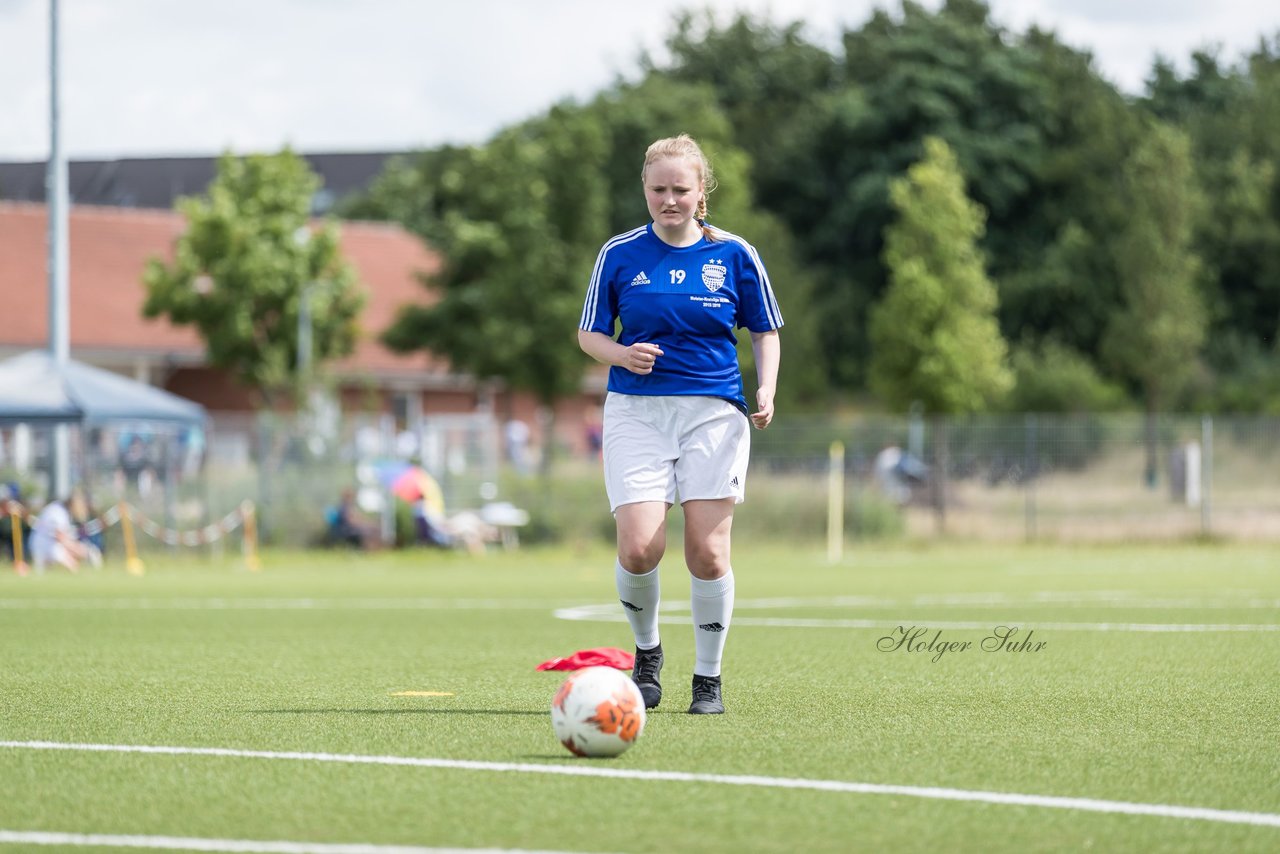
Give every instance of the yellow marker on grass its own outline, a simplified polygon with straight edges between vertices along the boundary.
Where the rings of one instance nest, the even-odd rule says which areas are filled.
[[[144,574],[145,568],[137,553],[136,543],[128,503],[120,502],[119,508],[126,554],[126,570],[130,575],[140,576]]]
[[[15,572],[20,575],[27,575],[29,570],[25,561],[22,522],[19,512],[11,509],[11,529],[13,542],[14,564]]]

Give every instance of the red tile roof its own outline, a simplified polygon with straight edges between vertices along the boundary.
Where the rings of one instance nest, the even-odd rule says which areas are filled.
[[[193,327],[176,327],[164,319],[145,320],[140,313],[145,294],[141,276],[150,257],[172,258],[175,241],[185,229],[182,217],[175,212],[73,205],[69,219],[70,340],[72,352],[115,352],[199,361],[204,347]],[[360,322],[362,333],[354,355],[333,367],[341,374],[397,375],[444,374],[449,370],[443,359],[420,353],[405,357],[389,351],[376,340],[402,304],[429,301],[432,295],[420,284],[417,274],[436,272],[441,259],[398,225],[344,222],[339,223],[342,251],[369,295]],[[0,202],[0,348],[23,349],[48,346],[47,210],[43,204]]]

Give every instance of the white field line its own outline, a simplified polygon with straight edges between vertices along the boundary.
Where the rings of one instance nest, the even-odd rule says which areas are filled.
[[[1145,816],[1280,828],[1280,814],[1249,812],[1184,806],[933,787],[924,787],[812,779],[605,768],[582,764],[551,765],[413,757],[244,750],[239,749],[133,745],[83,744],[40,741],[0,741],[0,749],[77,751],[184,756],[200,756],[435,768],[456,770],[706,784],[880,795]]]
[[[923,626],[929,629],[970,630],[989,630],[1003,626],[1023,627],[1052,631],[1138,632],[1157,633],[1232,632],[1280,632],[1280,624],[1194,624],[1047,622],[999,618],[986,621],[886,620],[767,618],[734,617],[731,623],[735,626],[743,625],[806,628],[856,628],[893,629],[901,627]],[[687,619],[660,617],[661,622],[686,623]]]
[[[1131,591],[1032,591],[1024,593],[986,592],[925,594],[894,598],[863,596],[803,597],[782,597],[739,600],[736,605],[749,608],[840,607],[954,606],[958,607],[993,605],[1018,606],[1041,605],[1084,605],[1113,608],[1214,609],[1280,609],[1280,599],[1266,599],[1247,592],[1235,597],[1216,595],[1209,597],[1158,598],[1146,593]]]
[[[1192,623],[1040,621],[1026,615],[1015,618],[998,615],[986,620],[947,621],[924,618],[823,618],[742,616],[741,611],[813,607],[905,607],[913,605],[946,605],[969,606],[984,604],[1008,607],[1034,604],[1028,600],[996,594],[961,594],[955,598],[931,596],[907,600],[876,600],[859,597],[789,598],[742,600],[735,604],[735,615],[731,623],[736,626],[753,626],[810,628],[892,629],[905,626],[922,625],[931,629],[968,630],[990,630],[997,626],[1022,626],[1051,631],[1137,632],[1158,633],[1235,632],[1280,632],[1280,623]],[[626,618],[615,602],[555,609],[553,616],[568,621],[625,622]],[[659,623],[686,624],[689,617],[678,615],[690,610],[688,601],[664,601],[662,607],[666,613],[659,617]],[[1064,598],[1073,594],[1063,594],[1063,598],[1036,600],[1058,604],[1070,601],[1091,604],[1114,601],[1089,598],[1077,600]],[[1043,598],[1051,594],[1032,594]]]
[[[735,605],[738,610],[805,608],[892,608],[908,606],[970,607],[993,606],[1080,605],[1110,608],[1159,609],[1280,609],[1280,599],[1268,599],[1249,594],[1237,598],[1218,596],[1206,598],[1157,598],[1144,593],[1121,591],[1034,591],[1020,594],[990,592],[927,594],[896,598],[869,596],[795,597],[739,599]],[[18,597],[0,599],[0,609],[19,610],[358,610],[536,610],[560,604],[563,600],[444,598],[411,597],[291,598],[235,597],[136,597],[102,598]],[[688,600],[668,600],[663,603],[664,610],[688,611]],[[583,610],[599,606],[580,605]]]
[[[947,621],[910,619],[755,617],[741,615],[741,611],[815,607],[862,608],[886,608],[915,606],[956,607],[1059,605],[1079,604],[1099,607],[1188,609],[1205,608],[1280,609],[1280,600],[1258,599],[1154,599],[1135,594],[1111,591],[1080,593],[1044,591],[1020,595],[989,593],[924,595],[903,599],[852,596],[738,600],[735,626],[858,629],[888,629],[924,623],[930,628],[957,630],[984,630],[997,626],[1034,624],[1034,628],[1056,631],[1176,633],[1245,632],[1280,632],[1280,623],[1048,622],[998,616],[988,620]],[[0,599],[0,610],[260,610],[331,611],[451,610],[466,611],[505,610],[540,610],[552,606],[554,602],[513,599],[367,598],[343,599],[283,598],[47,598]],[[622,622],[626,619],[614,603],[560,607],[552,612],[557,619],[583,621]],[[659,618],[661,623],[683,623],[688,619],[670,614],[689,611],[688,601],[673,600],[662,603],[667,614]]]
[[[0,599],[0,609],[23,610],[271,610],[538,610],[554,606],[558,602],[549,600],[492,599],[390,598],[220,598],[63,598],[46,597]]]
[[[0,830],[0,844],[108,847],[192,851],[227,852],[253,852],[263,854],[447,854],[451,852],[465,852],[469,854],[485,854],[499,849],[465,849],[363,844],[359,843],[339,844],[155,836],[88,834]],[[508,854],[550,854],[550,852],[535,852],[512,849],[500,849]]]

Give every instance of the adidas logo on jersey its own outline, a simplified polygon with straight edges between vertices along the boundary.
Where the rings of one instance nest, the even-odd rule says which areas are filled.
[[[650,281],[646,274],[642,271],[635,276],[631,282],[631,287],[650,284]]]

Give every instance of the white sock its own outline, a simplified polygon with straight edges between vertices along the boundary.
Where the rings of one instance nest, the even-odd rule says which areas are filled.
[[[733,609],[735,582],[731,568],[723,577],[713,580],[703,580],[691,576],[691,608],[695,639],[695,662],[693,674],[703,676],[720,676],[723,651]]]
[[[644,574],[634,574],[626,571],[618,561],[615,567],[616,587],[626,615],[634,634],[636,646],[641,649],[651,649],[659,645],[658,617],[660,594],[659,571],[658,567]]]

